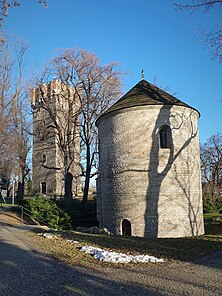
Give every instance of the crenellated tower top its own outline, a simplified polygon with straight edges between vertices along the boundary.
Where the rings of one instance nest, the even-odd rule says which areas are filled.
[[[62,89],[62,82],[56,79],[48,83],[45,83],[41,84],[41,86],[34,88],[33,87],[30,91],[30,101],[32,108],[36,108],[43,104],[46,99],[51,97],[55,95],[59,95],[61,93]]]

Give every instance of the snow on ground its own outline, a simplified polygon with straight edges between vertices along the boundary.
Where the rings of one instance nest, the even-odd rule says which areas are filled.
[[[101,261],[109,262],[114,263],[146,263],[150,262],[154,263],[159,262],[164,262],[164,260],[163,259],[159,259],[153,256],[145,255],[128,255],[121,253],[107,251],[100,248],[98,248],[91,246],[83,246],[80,250],[84,252],[92,255],[97,259]]]

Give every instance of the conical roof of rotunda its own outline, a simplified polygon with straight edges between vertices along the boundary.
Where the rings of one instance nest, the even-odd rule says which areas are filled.
[[[115,103],[98,118],[97,121],[102,117],[110,113],[128,108],[140,106],[151,105],[176,105],[190,108],[197,111],[200,114],[198,110],[181,101],[172,95],[152,84],[143,79],[138,83],[130,90]]]

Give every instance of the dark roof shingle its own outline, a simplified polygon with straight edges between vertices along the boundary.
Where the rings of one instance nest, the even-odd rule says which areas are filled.
[[[156,86],[150,83],[145,80],[142,80],[137,84],[122,97],[100,116],[97,120],[104,116],[105,115],[114,111],[115,111],[127,108],[146,105],[175,105],[187,107],[195,110],[199,113],[196,109],[181,101],[175,97],[166,92],[162,90]]]

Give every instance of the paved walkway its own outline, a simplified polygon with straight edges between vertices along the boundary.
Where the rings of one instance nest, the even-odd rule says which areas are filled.
[[[197,261],[193,263],[185,263],[157,266],[153,266],[142,267],[138,272],[138,268],[127,267],[115,268],[104,268],[104,272],[101,273],[82,268],[66,266],[58,262],[43,255],[40,250],[33,246],[31,241],[26,237],[22,230],[17,227],[10,227],[0,222],[0,295],[3,296],[41,296],[50,295],[54,296],[71,295],[82,295],[86,296],[97,295],[157,295],[209,295],[216,296],[222,295],[222,252],[212,256]]]

